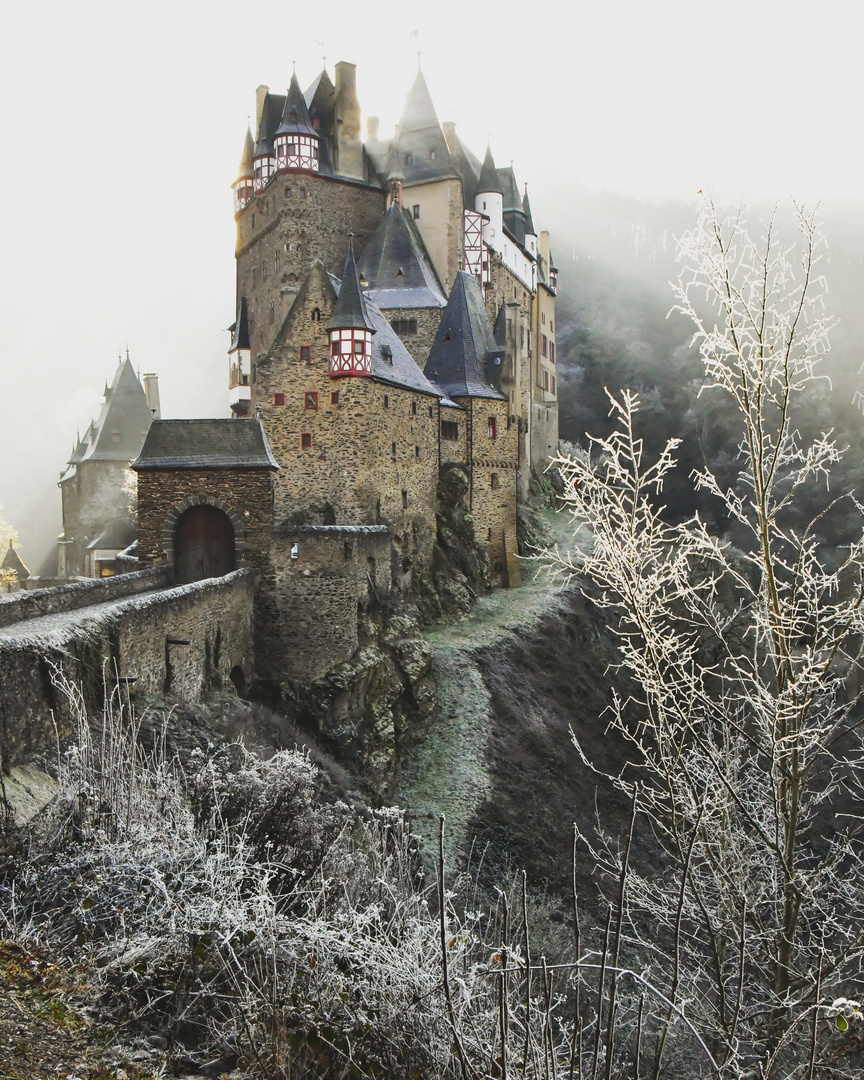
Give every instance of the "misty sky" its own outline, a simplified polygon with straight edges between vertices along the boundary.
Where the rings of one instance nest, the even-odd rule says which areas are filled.
[[[164,416],[227,415],[225,327],[233,320],[233,224],[230,189],[259,82],[284,93],[295,59],[301,86],[341,58],[355,62],[362,113],[380,116],[382,135],[391,133],[417,66],[417,49],[441,119],[456,121],[462,138],[481,156],[488,136],[499,166],[513,160],[519,182],[528,181],[536,224],[561,232],[565,222],[550,219],[543,204],[574,183],[652,196],[662,193],[691,197],[701,187],[723,192],[858,198],[861,178],[859,35],[851,4],[787,2],[530,4],[453,2],[426,4],[273,3],[49,2],[6,7],[0,80],[5,154],[0,182],[4,197],[0,356],[7,407],[0,429],[0,498],[5,518],[21,532],[24,558],[37,563],[60,524],[57,480],[76,435],[99,409],[102,389],[126,345],[142,372],[159,372]]]

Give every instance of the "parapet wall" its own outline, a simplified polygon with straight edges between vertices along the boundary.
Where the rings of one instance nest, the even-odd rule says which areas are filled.
[[[165,587],[172,581],[172,569],[164,566],[106,578],[98,578],[71,582],[51,587],[18,592],[0,597],[0,627],[6,627],[22,621],[70,611],[108,601],[113,601]]]
[[[90,714],[100,711],[107,693],[128,688],[133,697],[158,693],[177,703],[197,701],[206,691],[226,684],[229,678],[240,686],[251,676],[253,664],[252,625],[254,573],[244,569],[219,578],[132,596],[77,616],[74,610],[40,630],[39,623],[30,623],[18,633],[0,635],[0,749],[4,771],[31,754],[49,753],[72,733],[76,713],[58,683],[64,678],[74,687]],[[158,581],[159,571],[144,571],[148,581]]]

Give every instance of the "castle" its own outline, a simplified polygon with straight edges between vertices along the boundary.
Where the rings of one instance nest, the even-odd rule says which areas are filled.
[[[233,194],[237,233],[237,290],[229,353],[230,420],[147,420],[148,391],[139,410],[146,435],[133,467],[138,475],[138,559],[141,566],[172,564],[177,582],[216,577],[244,565],[256,569],[256,674],[271,682],[314,678],[351,656],[358,646],[358,612],[388,596],[411,593],[435,563],[439,479],[455,467],[467,478],[466,502],[493,584],[518,585],[517,508],[557,450],[555,310],[556,277],[546,232],[536,232],[527,193],[520,194],[512,167],[497,169],[489,148],[482,163],[460,140],[453,124],[440,125],[423,75],[419,71],[392,140],[382,139],[373,117],[362,141],[354,65],[340,62],[332,83],[325,69],[304,93],[295,74],[285,96],[258,87],[255,133],[248,129]],[[107,416],[76,449],[64,487],[64,524],[73,484],[82,484],[87,462],[110,436]],[[95,567],[102,541],[79,528],[73,561],[87,573],[84,538]],[[122,364],[104,407],[109,411],[130,378]],[[67,568],[73,563],[72,529],[67,529]]]

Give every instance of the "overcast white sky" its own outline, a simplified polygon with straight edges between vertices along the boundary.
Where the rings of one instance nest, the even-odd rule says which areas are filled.
[[[513,160],[518,180],[528,182],[537,225],[563,228],[543,212],[544,193],[571,183],[649,194],[692,194],[702,187],[783,195],[858,196],[862,171],[860,21],[849,2],[645,2],[488,4],[464,0],[433,4],[238,2],[47,1],[6,7],[0,89],[5,153],[0,181],[4,211],[0,355],[7,407],[0,425],[0,500],[5,518],[21,531],[25,556],[37,561],[36,525],[60,518],[56,481],[76,434],[99,409],[102,388],[127,344],[140,370],[159,372],[164,416],[226,415],[226,326],[233,320],[233,225],[230,190],[258,83],[283,93],[295,59],[302,86],[340,58],[356,62],[362,112],[381,117],[382,135],[391,132],[417,67],[417,49],[441,119],[456,119],[460,133],[481,157],[488,136],[499,165]]]

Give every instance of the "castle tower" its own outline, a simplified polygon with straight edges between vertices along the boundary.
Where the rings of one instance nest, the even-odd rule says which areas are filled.
[[[276,172],[303,170],[319,172],[319,136],[313,125],[295,72],[292,77],[285,103],[280,124],[275,133],[273,143],[274,147]]]
[[[499,175],[495,165],[490,146],[488,146],[477,184],[475,199],[475,209],[487,218],[483,225],[483,242],[494,250],[500,250],[502,240],[503,218],[503,194]]]
[[[238,176],[232,187],[234,194],[234,210],[235,214],[242,210],[252,197],[254,192],[254,167],[253,162],[255,154],[255,146],[250,127],[247,131],[242,155],[238,170]]]
[[[251,402],[251,388],[250,384],[251,368],[251,347],[249,337],[247,300],[242,296],[236,321],[231,328],[232,337],[229,349],[229,386],[231,411],[234,416],[241,417],[249,415]]]
[[[376,332],[369,318],[364,297],[360,289],[353,250],[353,242],[349,242],[349,248],[342,277],[342,281],[337,303],[333,315],[326,325],[330,342],[330,377],[358,376],[367,377],[372,375],[372,335]]]

